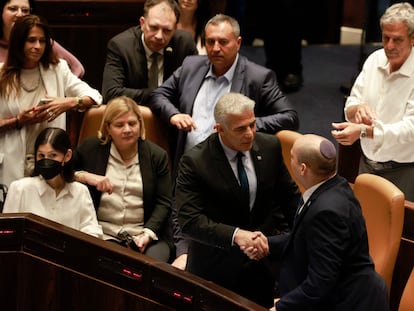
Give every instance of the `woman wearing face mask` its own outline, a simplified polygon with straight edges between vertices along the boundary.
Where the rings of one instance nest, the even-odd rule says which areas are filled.
[[[3,211],[5,213],[29,212],[38,215],[97,237],[102,239],[102,229],[97,220],[95,210],[87,187],[77,182],[74,182],[74,173],[71,161],[72,155],[72,151],[69,137],[65,131],[59,128],[45,128],[38,136],[35,142],[35,153],[36,157],[35,166],[33,177],[28,177],[15,181],[10,185]]]
[[[29,15],[34,7],[34,0],[0,0],[0,13],[1,11],[0,19],[1,23],[0,34],[0,62],[4,62],[8,53],[9,45],[9,41],[11,30],[16,20],[24,16]],[[80,78],[84,76],[85,71],[83,66],[77,58],[55,41],[54,41],[52,46],[54,51],[58,58],[66,60],[73,74]]]
[[[70,70],[65,60],[56,58],[51,45],[51,31],[44,19],[35,15],[27,15],[17,20],[13,26],[10,38],[9,52],[5,63],[0,66],[0,183],[8,186],[11,182],[20,178],[30,176],[33,169],[34,160],[33,143],[40,131],[47,127],[59,127],[66,130],[66,113],[70,111],[83,111],[95,104],[99,104],[103,101],[100,93],[78,78]]]

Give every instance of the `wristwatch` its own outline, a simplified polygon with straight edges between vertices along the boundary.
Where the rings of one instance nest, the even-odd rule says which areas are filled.
[[[76,97],[77,107],[78,112],[83,112],[87,110],[84,108],[83,101],[82,97]]]
[[[360,127],[360,138],[363,138],[367,136],[367,130],[365,125],[363,124],[361,124]]]

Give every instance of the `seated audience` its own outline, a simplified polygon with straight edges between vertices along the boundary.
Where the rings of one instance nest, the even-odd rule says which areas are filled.
[[[322,137],[310,134],[297,138],[291,150],[291,166],[295,177],[305,189],[302,200],[298,206],[293,227],[289,234],[268,237],[270,255],[281,259],[279,286],[281,298],[276,302],[275,311],[303,310],[332,311],[365,311],[369,310],[382,311],[389,311],[388,294],[384,280],[376,273],[373,262],[370,256],[365,222],[360,205],[346,179],[336,174],[336,150],[332,142]],[[262,256],[254,257],[252,252],[248,255],[253,259],[260,259]],[[253,251],[254,247],[249,247],[245,249]]]
[[[173,73],[181,64],[184,58],[188,55],[197,54],[197,49],[194,41],[188,31],[176,30],[178,21],[180,17],[180,10],[175,0],[147,0],[144,5],[143,14],[139,20],[141,25],[132,27],[117,35],[108,42],[106,62],[104,67],[102,91],[105,103],[111,99],[123,95],[130,97],[138,103],[146,106],[148,96],[153,89],[157,87]]]
[[[97,90],[93,89],[86,83],[77,78],[70,70],[65,60],[58,59],[53,51],[51,44],[51,31],[45,20],[35,15],[27,15],[16,20],[11,32],[9,44],[9,52],[5,62],[0,69],[0,183],[8,186],[14,180],[30,175],[33,169],[34,157],[34,148],[33,144],[37,136],[43,128],[52,126],[66,129],[66,112],[72,110],[83,111],[95,104],[101,104],[102,98]]]
[[[16,20],[23,16],[28,15],[32,12],[34,5],[34,0],[0,0],[1,15],[0,18],[1,23],[0,34],[0,62],[4,62],[7,55],[11,30]],[[83,77],[85,71],[83,66],[77,58],[55,41],[53,39],[52,44],[52,48],[58,58],[66,60],[73,74],[80,78]]]
[[[168,222],[170,216],[171,196],[171,179],[168,166],[169,161],[166,151],[152,142],[145,140],[145,129],[142,116],[136,102],[125,96],[110,100],[106,107],[98,136],[86,138],[78,147],[75,153],[75,167],[79,170],[76,174],[77,180],[88,185],[97,211],[98,222],[103,226],[104,239],[114,241],[133,248],[142,253],[165,262],[169,261],[172,245]]]
[[[101,226],[98,224],[96,214],[90,194],[86,186],[74,181],[74,173],[73,166],[71,162],[72,155],[72,151],[69,137],[65,131],[59,128],[45,128],[39,134],[35,142],[35,153],[36,157],[33,177],[28,177],[17,180],[11,183],[6,199],[3,212],[8,213],[29,212],[81,231],[99,238],[103,235]]]

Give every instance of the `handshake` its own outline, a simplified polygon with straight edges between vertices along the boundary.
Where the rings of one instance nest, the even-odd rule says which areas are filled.
[[[250,231],[239,229],[236,233],[234,240],[235,243],[239,246],[240,250],[244,252],[250,259],[255,260],[259,260],[265,257],[269,254],[269,247],[267,238],[259,231],[252,232]]]

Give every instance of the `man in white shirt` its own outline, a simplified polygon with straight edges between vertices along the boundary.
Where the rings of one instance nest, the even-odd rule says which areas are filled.
[[[414,52],[412,48],[414,41],[414,8],[408,3],[397,3],[388,8],[381,18],[380,22],[382,33],[383,48],[372,53],[366,61],[361,72],[357,78],[345,105],[345,115],[348,122],[340,123],[333,123],[332,134],[339,144],[350,145],[360,138],[362,151],[359,169],[359,173],[373,173],[388,179],[399,187],[405,194],[407,200],[414,200],[414,57]]]

